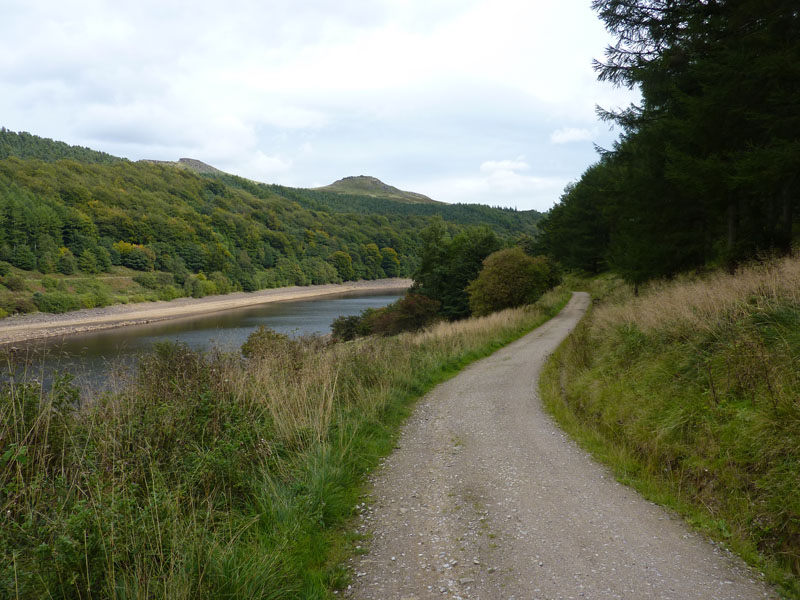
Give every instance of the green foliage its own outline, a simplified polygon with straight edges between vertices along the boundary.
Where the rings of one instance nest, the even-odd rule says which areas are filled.
[[[59,379],[50,387],[13,378],[0,379],[0,577],[0,598],[237,598],[280,599],[325,598],[345,582],[338,564],[348,548],[348,534],[366,472],[392,449],[397,433],[415,398],[460,367],[519,337],[555,312],[558,302],[536,311],[522,311],[503,327],[474,325],[423,339],[373,338],[353,344],[326,345],[319,340],[292,341],[263,329],[248,340],[248,359],[216,353],[204,356],[179,345],[161,344],[141,362],[135,381],[124,390],[82,403],[69,379]]]
[[[81,300],[73,294],[58,291],[52,292],[35,292],[33,296],[33,301],[37,309],[42,312],[57,313],[62,313],[82,308]]]
[[[800,403],[800,375],[796,365],[800,350],[800,308],[796,300],[798,265],[754,275],[754,269],[726,279],[718,275],[705,281],[678,282],[644,289],[639,300],[615,292],[613,299],[593,309],[592,319],[579,327],[548,364],[542,376],[542,396],[560,421],[614,468],[619,477],[687,514],[690,520],[735,549],[793,597],[800,598]]]
[[[369,335],[370,332],[367,327],[364,318],[364,313],[361,315],[341,316],[336,318],[331,325],[332,338],[336,341],[350,341],[358,337]]]
[[[440,303],[442,316],[452,320],[469,316],[469,302],[466,290],[467,285],[476,278],[485,258],[500,247],[500,241],[494,233],[487,228],[470,228],[451,237],[443,221],[439,220],[434,222],[420,234],[423,241],[420,265],[414,275],[413,293],[421,294]]]
[[[105,153],[78,146],[70,146],[63,142],[54,141],[24,132],[16,133],[0,127],[0,160],[11,156],[21,158],[34,158],[50,162],[63,159],[71,159],[86,163],[93,163],[110,164],[124,160]]]
[[[793,0],[697,2],[690,0],[594,0],[593,6],[618,42],[607,49],[605,62],[594,65],[601,79],[642,91],[642,103],[603,116],[621,126],[623,133],[619,141],[565,193],[543,223],[542,249],[566,266],[596,273],[607,266],[634,284],[704,266],[724,264],[731,269],[739,262],[775,253],[786,254],[797,240],[800,146],[800,18]]]
[[[534,303],[543,293],[557,284],[552,266],[546,257],[530,257],[521,248],[515,247],[497,251],[487,257],[483,262],[483,266],[477,278],[469,284],[466,290],[469,297],[469,305],[473,315],[483,316],[499,310]]]
[[[253,188],[261,185],[264,191],[270,191],[297,202],[301,206],[314,210],[324,210],[332,213],[353,214],[377,214],[389,217],[438,217],[448,222],[468,226],[489,226],[500,235],[509,236],[517,234],[522,231],[533,234],[542,215],[536,211],[518,211],[513,209],[470,204],[455,204],[410,202],[384,197],[368,196],[327,191],[292,188],[274,185],[255,184],[232,176],[224,176],[220,178],[230,185],[246,188],[257,193]]]
[[[0,282],[7,288],[12,291],[18,292],[26,289],[26,285],[25,281],[20,275],[9,274],[4,276]]]
[[[8,274],[11,270],[12,265],[9,263],[5,261],[0,261],[0,276],[4,276]]]
[[[20,244],[15,247],[10,261],[12,265],[18,268],[29,271],[36,268],[36,256],[30,248],[25,244]]]
[[[82,272],[89,274],[95,274],[101,271],[95,253],[90,249],[85,249],[76,262],[78,267]]]
[[[349,281],[355,279],[355,273],[353,269],[352,258],[347,252],[341,251],[336,251],[328,258],[336,270],[342,281]]]
[[[59,273],[66,275],[70,275],[76,272],[78,265],[74,256],[68,248],[60,248],[56,266]]]
[[[139,273],[133,277],[133,281],[146,288],[154,290],[167,286],[172,286],[175,282],[174,276],[170,273],[156,272]]]
[[[361,336],[374,335],[391,336],[406,332],[417,331],[439,320],[439,311],[442,305],[437,301],[422,295],[408,292],[404,297],[389,305],[378,309],[372,308],[366,309],[358,316],[341,316],[332,323],[332,337],[337,341],[349,341]]]
[[[254,332],[249,335],[246,341],[241,348],[241,353],[248,358],[263,358],[280,353],[297,344],[285,334],[279,333],[265,326],[260,326]]]
[[[403,332],[417,331],[429,325],[438,320],[441,306],[440,302],[419,294],[408,293],[404,297],[388,306],[371,311],[363,317],[366,327],[370,333],[380,335],[396,335]]]
[[[237,290],[251,291],[266,287],[317,284],[384,277],[409,276],[418,270],[422,243],[419,234],[436,215],[444,215],[448,239],[466,243],[463,256],[468,257],[471,234],[459,237],[463,224],[487,223],[500,235],[514,237],[534,233],[538,214],[489,208],[432,204],[427,208],[379,198],[372,207],[362,204],[374,199],[264,185],[226,175],[198,175],[189,170],[150,162],[130,163],[25,134],[0,133],[0,190],[0,259],[14,261],[22,268],[66,275],[106,273],[115,265],[146,273],[157,271],[172,273],[175,283],[160,284],[149,297],[172,297],[177,293],[197,297]],[[464,263],[461,288],[442,300],[449,316],[466,314],[467,306],[463,286],[475,273]],[[483,256],[465,261],[479,265]],[[115,294],[118,299],[134,297]]]

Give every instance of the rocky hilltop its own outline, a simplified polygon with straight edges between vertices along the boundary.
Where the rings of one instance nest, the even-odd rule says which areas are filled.
[[[414,203],[438,203],[438,202],[422,194],[411,192],[401,190],[385,183],[375,177],[362,175],[346,177],[326,186],[314,189],[322,191],[370,196],[386,198]]]

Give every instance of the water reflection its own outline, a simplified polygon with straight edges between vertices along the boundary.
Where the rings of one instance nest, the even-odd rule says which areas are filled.
[[[24,376],[49,383],[54,372],[68,372],[75,376],[77,384],[85,391],[112,390],[121,387],[134,371],[138,356],[151,350],[154,344],[161,342],[178,342],[200,351],[216,348],[225,351],[237,351],[253,330],[262,325],[292,336],[329,333],[331,324],[337,317],[360,314],[364,309],[384,306],[399,298],[400,294],[350,292],[316,299],[280,302],[160,322],[30,342],[16,351],[14,359],[17,378]],[[10,362],[3,365],[4,378],[8,377]]]

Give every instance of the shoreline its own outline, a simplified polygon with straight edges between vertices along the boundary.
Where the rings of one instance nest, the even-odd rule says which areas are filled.
[[[149,302],[130,304],[116,304],[101,308],[87,309],[58,314],[48,313],[34,313],[8,317],[0,321],[0,346],[40,339],[135,325],[259,305],[267,303],[314,298],[350,292],[403,291],[411,287],[412,279],[383,279],[369,281],[363,280],[338,284],[328,284],[265,289],[254,292],[238,292],[201,298],[181,298],[170,301]]]

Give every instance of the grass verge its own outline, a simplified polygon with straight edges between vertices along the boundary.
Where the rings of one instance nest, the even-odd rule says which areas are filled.
[[[181,346],[163,345],[140,365],[138,377],[123,393],[105,395],[81,407],[76,389],[63,377],[46,390],[34,381],[6,383],[0,390],[0,598],[327,598],[348,580],[342,561],[352,549],[347,527],[361,493],[364,477],[392,448],[399,429],[418,397],[468,364],[523,335],[559,312],[569,294],[554,290],[535,305],[451,324],[439,324],[422,333],[329,345],[318,339],[292,341],[260,330],[246,344],[246,356],[215,353],[200,355]]]
[[[700,278],[653,284],[636,299],[619,284],[615,291],[604,282],[608,300],[598,303],[547,363],[539,382],[545,405],[563,427],[599,460],[611,466],[620,481],[632,486],[649,499],[672,508],[712,538],[722,542],[760,570],[787,597],[800,598],[800,352],[800,260],[794,257],[740,269],[734,276],[722,273]]]

